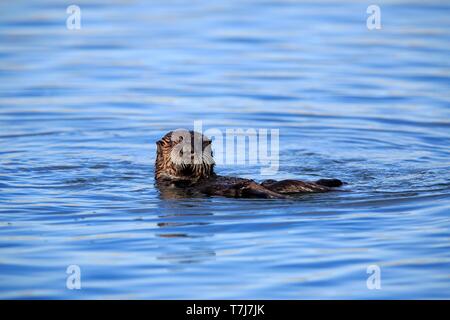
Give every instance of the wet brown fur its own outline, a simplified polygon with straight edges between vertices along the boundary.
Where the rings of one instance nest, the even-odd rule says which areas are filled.
[[[191,161],[197,155],[194,150],[194,140],[199,139],[201,147],[203,151],[202,156],[196,159],[201,163],[175,163],[172,153],[176,147],[178,150],[183,139],[179,134],[173,135],[174,132],[167,133],[162,139],[157,142],[157,154],[155,166],[155,176],[156,184],[163,196],[173,198],[191,196],[199,196],[203,195],[242,198],[289,198],[292,194],[319,192],[326,192],[331,190],[331,188],[341,186],[342,182],[337,179],[322,179],[315,182],[306,182],[298,180],[284,180],[280,181],[272,180],[265,180],[261,184],[249,179],[235,177],[219,176],[214,173],[214,165],[211,148],[211,140],[200,134],[191,131],[184,133],[189,136],[184,136],[191,139]]]

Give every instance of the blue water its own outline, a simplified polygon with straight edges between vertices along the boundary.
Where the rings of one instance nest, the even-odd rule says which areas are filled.
[[[0,298],[112,299],[123,298],[260,298],[267,299],[368,298],[450,298],[450,2],[438,1],[377,1],[382,13],[382,29],[369,31],[366,26],[367,8],[373,1],[91,1],[75,1],[82,11],[81,30],[66,29],[67,1],[45,0],[41,1],[5,1],[0,4]],[[275,178],[316,179],[320,177],[339,178],[349,183],[339,192],[302,196],[295,200],[253,200],[220,198],[162,199],[154,185],[155,141],[172,128],[192,128],[194,120],[202,120],[205,128],[271,128],[280,130],[280,168]],[[263,180],[259,166],[226,166],[217,167],[219,173]],[[71,264],[81,268],[81,290],[68,290],[66,269]],[[369,265],[379,265],[381,289],[369,290],[366,284]]]

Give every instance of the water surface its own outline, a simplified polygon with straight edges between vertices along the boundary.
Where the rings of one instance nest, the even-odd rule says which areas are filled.
[[[58,0],[3,2],[0,7],[0,298],[112,299],[123,298],[261,298],[266,299],[369,298],[450,298],[450,5],[441,1],[414,2],[378,1],[382,11],[382,29],[369,31],[366,26],[366,7],[372,3],[361,1],[117,1],[76,1],[82,11],[82,30],[66,30],[67,4]],[[191,128],[194,120],[202,120],[205,128],[271,128],[280,130],[280,168],[275,178],[316,179],[320,177],[337,177],[349,183],[341,191],[327,194],[307,195],[295,200],[254,200],[215,198],[163,199],[154,185],[153,172],[155,141],[168,131],[180,127]],[[217,172],[263,180],[258,166],[219,166]],[[82,273],[82,290],[66,289],[67,266],[79,265]],[[366,285],[368,265],[381,267],[381,290],[369,290]]]

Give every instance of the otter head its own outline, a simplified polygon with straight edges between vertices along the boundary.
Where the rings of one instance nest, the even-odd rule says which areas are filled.
[[[166,180],[173,181],[189,181],[194,182],[204,178],[207,178],[213,175],[214,162],[211,147],[211,140],[199,133],[193,131],[181,130],[168,132],[161,140],[157,141],[157,154],[155,166],[155,179],[158,181]]]

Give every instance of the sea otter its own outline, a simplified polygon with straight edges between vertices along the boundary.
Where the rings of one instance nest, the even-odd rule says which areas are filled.
[[[313,182],[306,182],[298,180],[268,180],[258,183],[253,180],[236,177],[221,176],[214,173],[214,163],[210,139],[197,132],[184,130],[178,130],[167,133],[161,140],[157,141],[157,154],[155,166],[155,176],[156,184],[162,194],[168,194],[173,197],[178,197],[198,195],[221,196],[239,198],[263,198],[276,199],[289,198],[294,194],[330,191],[334,187],[339,187],[343,183],[337,179],[323,179]]]

